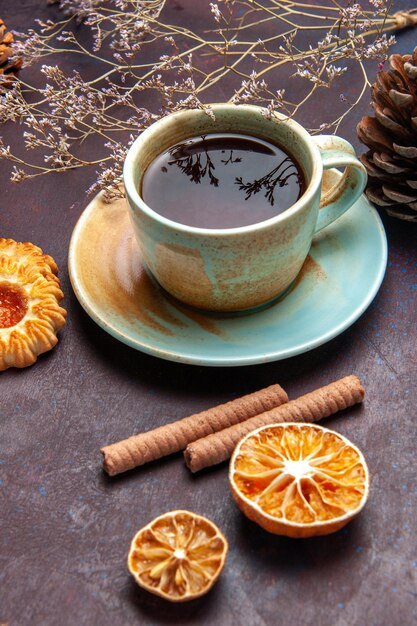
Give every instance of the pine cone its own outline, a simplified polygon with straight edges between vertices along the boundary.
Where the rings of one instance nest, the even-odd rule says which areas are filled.
[[[2,19],[0,19],[0,76],[2,75],[7,76],[7,79],[3,78],[0,83],[0,94],[4,87],[9,87],[13,80],[12,74],[21,68],[22,64],[21,59],[13,60],[10,59],[12,52],[12,44],[14,40],[12,33],[7,31],[4,23]]]
[[[417,221],[417,46],[412,55],[393,54],[389,59],[389,69],[378,73],[376,82],[372,87],[372,104],[376,117],[365,116],[357,126],[358,138],[369,148],[368,152],[360,157],[368,172],[369,178],[366,194],[373,203],[385,209],[388,214],[409,221]]]

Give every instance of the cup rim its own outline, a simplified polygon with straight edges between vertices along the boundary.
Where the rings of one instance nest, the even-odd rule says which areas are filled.
[[[208,115],[201,109],[185,109],[167,115],[154,122],[141,133],[134,141],[127,152],[123,167],[123,180],[127,198],[147,216],[165,226],[180,232],[206,236],[224,236],[256,232],[264,229],[290,218],[295,214],[307,203],[311,202],[320,182],[323,171],[323,166],[319,148],[308,133],[300,124],[284,115],[277,112],[273,114],[276,119],[289,125],[301,138],[312,162],[312,173],[306,189],[297,201],[283,212],[266,220],[243,226],[228,228],[207,228],[192,226],[167,218],[150,207],[140,195],[134,183],[134,167],[143,144],[154,136],[163,133],[168,124],[171,124],[173,119],[186,116],[193,112],[199,112],[203,115]],[[222,103],[207,104],[215,115],[217,111],[240,108],[253,115],[254,112],[265,115],[265,108],[257,105]]]

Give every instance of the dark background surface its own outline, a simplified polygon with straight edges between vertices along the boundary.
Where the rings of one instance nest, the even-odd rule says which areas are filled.
[[[416,440],[416,226],[384,217],[389,246],[388,269],[382,288],[368,311],[343,335],[307,354],[281,362],[242,368],[203,368],[165,362],[130,349],[105,333],[83,312],[72,291],[66,269],[68,244],[74,224],[87,204],[85,190],[91,182],[92,172],[82,171],[50,176],[17,186],[9,182],[9,165],[0,163],[1,196],[0,236],[36,243],[55,258],[59,266],[68,319],[57,347],[28,369],[2,372],[0,380],[0,624],[11,626],[42,625],[224,624],[320,626],[371,625],[408,626],[416,621],[416,488],[414,463]],[[359,374],[368,392],[364,406],[351,409],[323,423],[347,436],[361,448],[369,464],[372,481],[370,499],[363,513],[343,530],[331,536],[300,541],[269,535],[243,517],[233,503],[228,488],[226,465],[192,477],[178,455],[110,480],[101,470],[100,446],[214,405],[278,381],[293,397],[350,373]],[[230,552],[221,580],[206,597],[185,605],[171,605],[137,588],[124,565],[131,538],[138,528],[165,511],[186,508],[210,517],[229,538]],[[29,28],[34,18],[57,12],[34,0],[0,1],[0,15],[12,29]],[[362,151],[353,128],[368,106],[367,98],[339,132]],[[409,52],[417,42],[417,30],[400,33],[394,51]],[[310,110],[315,122],[320,124],[320,106]],[[414,6],[412,1],[394,3],[396,9]],[[326,107],[337,93],[326,92]]]

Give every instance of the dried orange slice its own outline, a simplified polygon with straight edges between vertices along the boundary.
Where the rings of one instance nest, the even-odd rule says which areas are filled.
[[[368,497],[369,485],[369,474],[365,460],[359,449],[340,434],[314,424],[285,423],[262,427],[250,433],[239,442],[231,459],[229,478],[233,496],[238,506],[247,517],[271,533],[295,537],[306,537],[329,534],[338,530],[353,518],[363,507]]]
[[[128,568],[138,584],[150,592],[173,602],[181,602],[196,598],[207,593],[219,577],[224,565],[228,548],[227,541],[216,525],[206,518],[189,511],[177,510],[161,515],[139,531],[132,540],[128,558]]]

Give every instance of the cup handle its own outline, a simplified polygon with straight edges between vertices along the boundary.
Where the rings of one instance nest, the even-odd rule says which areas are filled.
[[[313,138],[320,151],[324,169],[346,167],[342,178],[328,190],[321,194],[319,215],[316,226],[315,233],[327,226],[348,210],[362,194],[365,188],[367,180],[366,169],[356,156],[354,149],[351,144],[341,138],[331,135],[320,135]]]

